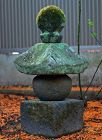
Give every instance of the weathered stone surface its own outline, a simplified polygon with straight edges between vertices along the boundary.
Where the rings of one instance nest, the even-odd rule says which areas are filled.
[[[57,100],[55,101],[60,100],[64,100],[70,93],[72,85],[72,81],[71,78],[66,75],[38,75],[40,76],[36,76],[33,80],[33,88],[35,95],[41,100],[45,100],[50,101]]]
[[[56,31],[61,32],[65,24],[66,18],[63,11],[58,7],[54,5],[49,5],[51,6],[47,6],[41,9],[38,14],[36,20],[37,23],[39,28],[42,32],[49,31],[47,32],[52,32]]]
[[[40,36],[41,39],[43,43],[60,43],[62,39],[62,35],[60,33],[56,32],[48,33],[50,32],[43,32],[45,33],[41,33]]]
[[[79,100],[72,99],[68,99],[64,101],[46,101],[33,100],[25,101],[21,103],[21,124],[23,129],[30,134],[41,135],[48,137],[58,137],[63,135],[66,134],[78,131],[78,130],[82,129],[83,125],[83,114],[84,108],[83,101]]]
[[[73,49],[66,44],[64,43],[39,43],[33,46],[27,51],[19,56],[15,61],[16,67],[18,70],[19,71],[26,74],[32,74],[36,75],[43,74],[49,74],[53,75],[58,74],[75,74],[83,72],[87,67],[88,65],[88,63],[85,58],[76,54]]]

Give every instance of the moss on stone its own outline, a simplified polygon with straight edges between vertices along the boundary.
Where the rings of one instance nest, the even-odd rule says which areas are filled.
[[[58,31],[59,32],[63,29],[65,22],[66,21],[64,13],[61,9],[56,6],[52,5],[45,7],[41,9],[37,16],[36,21],[38,25],[38,26],[41,30],[43,32],[47,31],[50,32]]]

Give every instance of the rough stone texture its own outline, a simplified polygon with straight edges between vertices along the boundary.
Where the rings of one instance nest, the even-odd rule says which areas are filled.
[[[72,99],[68,99],[64,101],[45,101],[33,100],[25,101],[21,103],[21,124],[23,129],[30,134],[41,135],[48,137],[58,137],[63,135],[66,134],[78,131],[78,130],[82,129],[83,125],[83,114],[84,108],[83,101],[79,100]]]
[[[87,68],[88,64],[87,60],[81,56],[77,55],[72,48],[67,45],[68,44],[62,43],[38,43],[32,47],[27,51],[19,56],[15,61],[16,67],[18,70],[19,71],[26,74],[38,75],[41,74],[53,74],[51,75],[60,74],[75,74],[83,72],[86,68]]]
[[[40,76],[36,76],[33,80],[33,86],[34,94],[41,100],[45,100],[49,101],[50,99],[50,101],[57,100],[55,101],[60,100],[64,100],[70,93],[72,85],[72,81],[71,78],[66,75],[38,75]]]
[[[51,6],[47,6],[41,9],[38,14],[36,18],[36,21],[40,30],[43,32],[47,31],[50,32],[58,31],[61,32],[65,24],[66,18],[63,11],[58,7],[54,5],[49,5]]]
[[[62,35],[60,33],[56,32],[48,33],[50,32],[43,32],[45,33],[41,33],[40,36],[41,39],[43,43],[60,43],[62,39]]]

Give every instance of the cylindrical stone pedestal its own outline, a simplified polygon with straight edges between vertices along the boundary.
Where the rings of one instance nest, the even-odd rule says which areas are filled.
[[[75,132],[83,128],[83,119],[84,105],[83,101],[79,100],[71,99],[67,99],[63,101],[47,101],[33,100],[25,101],[21,103],[21,125],[24,130],[28,133],[38,135],[42,135],[46,137],[59,137],[63,135]]]
[[[66,75],[38,75],[40,76],[36,76],[33,80],[33,84],[32,82],[33,86],[34,93],[40,100],[47,101],[57,101],[61,100],[60,101],[65,99],[66,98],[67,98],[70,93],[72,86],[72,81],[70,77]]]

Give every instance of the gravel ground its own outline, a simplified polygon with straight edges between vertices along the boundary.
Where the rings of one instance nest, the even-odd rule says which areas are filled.
[[[23,99],[24,101],[24,97],[13,95],[0,95],[0,140],[52,140],[44,137],[41,137],[27,134],[21,130],[20,121],[20,103]],[[76,132],[76,133],[60,137],[55,140],[102,140],[102,100],[98,100],[100,101],[88,101],[88,103],[84,113],[84,127],[80,132]],[[35,98],[33,97],[25,97],[29,99]]]

